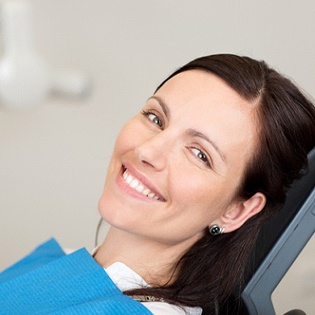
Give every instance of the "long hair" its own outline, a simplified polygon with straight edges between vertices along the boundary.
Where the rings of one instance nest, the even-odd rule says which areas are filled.
[[[140,289],[124,292],[129,295],[139,294],[155,296],[171,303],[188,306],[199,306],[203,308],[203,314],[218,314],[218,310],[223,309],[228,298],[233,294],[239,294],[242,287],[245,269],[256,241],[257,236],[263,221],[276,214],[285,202],[287,191],[294,180],[300,177],[303,171],[307,166],[307,154],[315,145],[315,109],[313,105],[291,81],[272,69],[264,62],[229,54],[219,54],[196,59],[177,70],[161,83],[157,90],[171,78],[180,73],[188,70],[197,69],[211,73],[221,78],[245,100],[255,102],[259,134],[259,142],[256,150],[247,166],[240,186],[238,190],[238,196],[245,200],[249,198],[257,192],[265,194],[267,201],[263,210],[257,215],[248,220],[242,227],[233,232],[214,237],[208,233],[191,247],[183,256],[177,264],[176,277],[165,286]]]

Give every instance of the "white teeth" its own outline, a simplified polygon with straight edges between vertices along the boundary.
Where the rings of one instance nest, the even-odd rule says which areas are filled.
[[[142,193],[147,196],[148,196],[151,191],[150,190],[146,188],[146,189],[143,190]]]
[[[159,200],[159,197],[154,194],[151,190],[143,185],[140,181],[135,178],[134,178],[129,174],[127,173],[127,169],[123,174],[123,178],[126,183],[132,188],[146,196],[153,199],[158,200]]]
[[[137,191],[142,193],[144,189],[143,184],[142,186],[141,184],[137,186],[136,189]]]
[[[139,181],[137,179],[133,179],[129,185],[131,186],[129,187],[135,188],[139,185]]]
[[[132,178],[129,174],[125,180],[127,184],[130,184],[131,183],[133,178]]]

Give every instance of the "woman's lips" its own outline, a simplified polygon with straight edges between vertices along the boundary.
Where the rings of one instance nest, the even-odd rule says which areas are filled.
[[[133,195],[138,197],[145,198],[145,200],[160,201],[165,201],[165,198],[160,194],[151,181],[130,165],[128,164],[122,166],[122,170],[119,177],[118,184],[123,188]]]

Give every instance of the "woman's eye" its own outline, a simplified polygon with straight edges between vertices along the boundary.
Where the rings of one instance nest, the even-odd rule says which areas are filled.
[[[155,124],[159,126],[161,128],[163,128],[163,123],[161,119],[160,120],[159,116],[152,112],[148,111],[142,111],[142,114]]]
[[[204,152],[199,149],[195,148],[191,148],[191,150],[196,157],[201,160],[201,161],[209,166],[210,166],[210,164],[209,160],[207,156]]]

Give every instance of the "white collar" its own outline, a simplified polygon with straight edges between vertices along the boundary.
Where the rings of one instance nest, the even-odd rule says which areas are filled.
[[[104,269],[107,273],[111,279],[121,291],[126,291],[128,290],[141,288],[150,287],[143,278],[130,268],[121,262],[116,262]],[[143,304],[154,314],[171,314],[176,315],[182,314],[191,315],[201,315],[203,310],[199,307],[182,307],[169,304],[165,302],[147,302]]]
[[[149,286],[143,278],[130,268],[124,264],[120,262],[116,262],[106,268],[104,268],[111,279],[121,291],[126,291],[128,290],[149,287]]]

